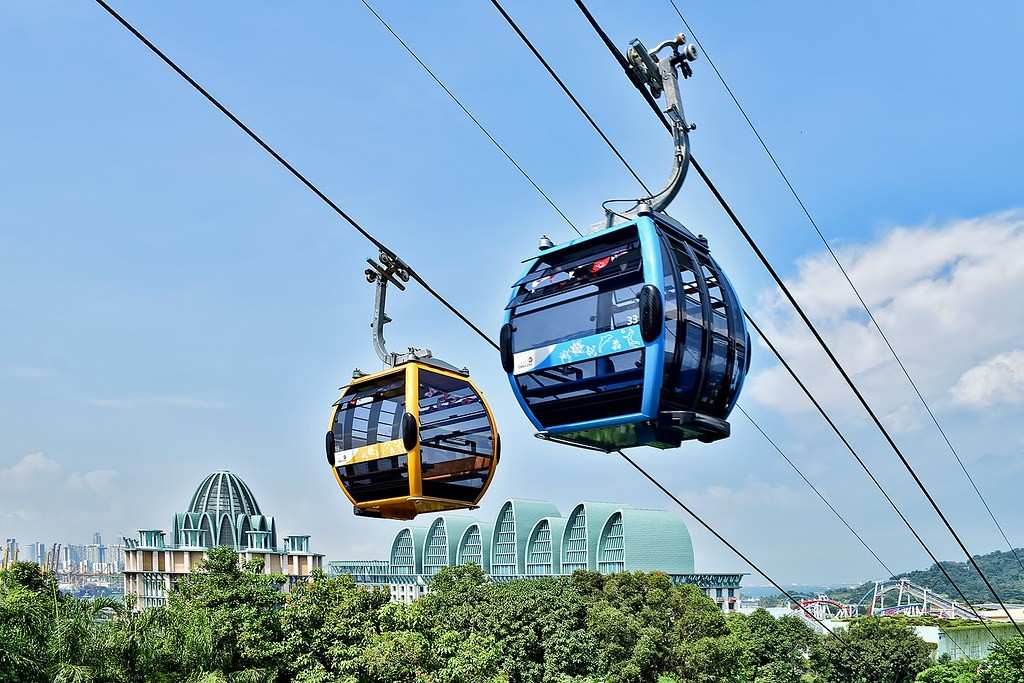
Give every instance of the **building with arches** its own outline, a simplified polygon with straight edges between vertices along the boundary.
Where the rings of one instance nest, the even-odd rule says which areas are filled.
[[[457,514],[438,514],[427,526],[405,525],[394,535],[388,560],[329,562],[330,573],[351,575],[360,586],[389,588],[393,600],[410,602],[428,592],[431,578],[444,567],[473,563],[478,564],[493,581],[567,575],[579,570],[608,574],[635,571],[659,571],[669,575],[676,584],[696,584],[726,612],[739,608],[742,573],[696,573],[692,540],[683,518],[662,510],[642,509],[623,504],[584,501],[574,505],[564,517],[552,502],[511,499],[501,505],[492,522]]]
[[[324,556],[311,552],[308,535],[293,535],[280,538],[275,518],[264,514],[247,484],[235,474],[226,470],[219,470],[206,477],[199,485],[191,497],[186,511],[173,515],[169,540],[165,531],[157,529],[139,529],[139,539],[125,539],[124,593],[135,596],[137,608],[143,608],[164,604],[168,592],[180,576],[190,573],[203,559],[209,549],[218,546],[230,546],[239,553],[242,560],[262,559],[265,573],[284,574],[287,578],[286,589],[295,582],[305,580],[314,569],[322,566]]]

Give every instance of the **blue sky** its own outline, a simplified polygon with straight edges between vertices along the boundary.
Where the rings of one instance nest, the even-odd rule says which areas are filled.
[[[286,533],[307,531],[330,558],[381,557],[398,523],[354,519],[324,462],[321,443],[330,404],[354,366],[376,365],[366,330],[372,293],[360,274],[372,248],[91,2],[41,2],[0,7],[0,50],[6,106],[0,109],[0,435],[0,533],[27,541],[85,541],[95,528],[110,537],[168,523],[208,471],[228,467],[243,477]],[[1024,469],[1021,407],[1024,400],[1024,307],[1020,305],[1024,235],[1019,159],[1024,151],[1016,46],[1024,14],[1018,3],[868,2],[857,5],[686,2],[681,8],[744,103],[886,326],[1012,538],[1024,546],[1019,495]],[[339,3],[115,3],[123,14],[483,327],[496,333],[508,288],[542,232],[566,240],[568,228],[357,1]],[[819,322],[976,553],[1002,544],[945,448],[821,252],[822,247],[703,59],[684,91],[695,153]],[[599,220],[601,200],[637,193],[631,179],[487,2],[380,2],[376,6],[578,225]],[[877,576],[879,568],[737,413],[727,443],[637,453],[642,462],[782,582],[851,581]],[[415,287],[392,304],[391,344],[418,344],[472,369],[498,412],[506,453],[482,513],[511,496],[554,500],[564,510],[580,498],[668,508],[671,504],[619,460],[538,442],[514,403],[494,353]],[[708,238],[748,308],[765,320],[940,556],[962,560],[897,463],[776,296],[765,274],[696,177],[672,206],[672,214]],[[758,347],[743,404],[896,569],[922,566],[928,559]],[[515,1],[507,7],[645,178],[659,184],[670,165],[666,135],[571,3]],[[683,29],[667,2],[621,3],[593,0],[590,7],[621,46],[637,35],[650,45]],[[700,570],[744,571],[744,565],[692,523]]]

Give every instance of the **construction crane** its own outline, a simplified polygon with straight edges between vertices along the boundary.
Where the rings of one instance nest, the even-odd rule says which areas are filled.
[[[58,565],[59,555],[61,547],[61,543],[54,543],[51,549],[46,562],[46,567],[52,574],[56,575]]]

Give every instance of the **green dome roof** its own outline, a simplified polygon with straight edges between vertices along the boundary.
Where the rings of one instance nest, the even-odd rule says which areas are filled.
[[[194,513],[212,513],[215,519],[219,519],[221,514],[226,514],[233,521],[240,515],[262,515],[261,510],[248,486],[236,475],[226,470],[221,470],[208,475],[196,490],[186,511]]]

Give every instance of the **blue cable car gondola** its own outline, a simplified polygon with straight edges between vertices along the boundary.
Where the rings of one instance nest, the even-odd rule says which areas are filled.
[[[636,82],[643,82],[655,96],[667,93],[677,158],[668,186],[657,195],[639,201],[626,215],[609,213],[608,227],[556,247],[547,247],[529,261],[524,275],[513,284],[500,339],[502,363],[520,405],[543,438],[606,451],[643,445],[672,449],[685,440],[715,441],[729,436],[728,417],[737,400],[750,362],[750,342],[739,300],[727,278],[709,252],[707,242],[661,211],[679,191],[689,163],[688,130],[677,91],[676,67],[686,76],[696,51],[679,37],[649,53],[635,40],[629,54]],[[672,46],[673,56],[659,60],[656,53]],[[611,225],[613,215],[626,219]]]

